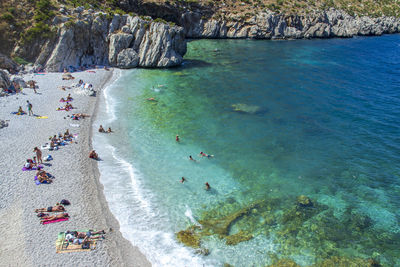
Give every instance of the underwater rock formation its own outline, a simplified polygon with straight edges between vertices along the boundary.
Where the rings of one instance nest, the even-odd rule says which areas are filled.
[[[237,112],[241,112],[250,114],[254,114],[261,111],[261,108],[259,106],[253,105],[249,105],[241,103],[237,103],[239,104],[232,104],[233,110]]]
[[[227,236],[226,239],[226,244],[229,245],[237,245],[238,243],[250,240],[253,238],[253,235],[248,233],[244,231],[240,231],[239,233]]]
[[[194,248],[200,248],[200,236],[196,233],[194,231],[193,227],[188,228],[190,229],[179,231],[177,234],[177,239],[181,242],[187,246]]]

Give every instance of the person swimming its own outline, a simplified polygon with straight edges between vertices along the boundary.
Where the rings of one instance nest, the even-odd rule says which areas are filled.
[[[101,124],[98,131],[101,133],[105,133],[105,131],[102,125]]]
[[[200,152],[200,156],[203,157],[211,158],[215,156],[213,155],[207,154],[203,152]]]
[[[182,178],[180,182],[183,183],[187,180],[183,177]]]
[[[205,188],[207,191],[211,189],[211,188],[208,182],[205,183]]]
[[[107,133],[112,133],[111,127],[109,127],[107,131]]]
[[[196,161],[196,160],[192,158],[191,154],[189,157],[189,160],[197,162]]]
[[[180,135],[176,135],[176,142],[179,142],[180,141],[179,136]]]

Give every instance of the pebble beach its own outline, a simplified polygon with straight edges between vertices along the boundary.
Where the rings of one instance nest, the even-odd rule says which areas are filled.
[[[99,174],[96,161],[89,159],[88,155],[91,148],[92,123],[97,109],[96,103],[102,89],[113,81],[113,70],[97,70],[72,73],[74,80],[62,80],[62,73],[28,74],[21,76],[25,81],[32,80],[37,82],[37,93],[32,89],[26,88],[20,93],[0,98],[0,119],[6,120],[8,126],[0,129],[0,174],[0,234],[2,242],[0,242],[0,266],[147,266],[151,265],[139,250],[121,236],[118,223],[109,210],[103,192],[103,187],[99,181]],[[33,149],[49,143],[49,137],[63,132],[67,130],[76,136],[74,142],[54,151],[42,150],[43,156],[51,155],[53,159],[43,169],[54,176],[53,183],[36,185],[34,181],[35,171],[21,171],[27,159],[35,157]],[[106,230],[105,239],[97,242],[97,248],[88,252],[56,253],[55,243],[59,232],[81,229]],[[65,208],[71,218],[67,221],[42,225],[34,210],[38,208],[53,206],[65,198],[72,203]],[[74,88],[67,89],[81,80],[92,85],[98,97],[79,94]],[[74,109],[70,111],[56,111],[65,104],[58,101],[62,98],[66,98],[69,93],[73,98],[72,104]],[[10,114],[17,111],[20,105],[27,112],[26,100],[33,104],[32,109],[35,116]],[[83,113],[91,116],[74,122],[70,117],[73,113]],[[60,88],[66,86],[65,91]]]

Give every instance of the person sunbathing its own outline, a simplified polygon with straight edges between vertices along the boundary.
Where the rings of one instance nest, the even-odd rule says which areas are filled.
[[[41,183],[45,182],[49,183],[53,182],[52,179],[50,179],[49,175],[43,170],[39,170],[37,173],[37,177],[39,182]]]
[[[101,133],[105,133],[105,131],[102,125],[101,124],[98,131]]]
[[[45,208],[43,208],[35,209],[35,212],[61,212],[65,211],[65,210],[64,206],[60,205],[56,205],[56,206]]]
[[[21,106],[20,105],[17,113],[17,115],[20,115],[26,113],[23,111]]]
[[[99,238],[94,236],[94,235],[98,235],[105,234],[105,231],[103,230],[94,232],[89,230],[90,231],[84,232],[76,232],[76,233],[75,237],[80,238],[87,238],[85,237],[94,238]]]
[[[72,101],[73,99],[70,94],[68,94],[67,99],[67,101]]]
[[[95,159],[98,160],[98,154],[94,151],[96,150],[92,150],[89,154],[89,158]]]
[[[65,99],[62,97],[60,100],[60,102],[65,102]]]
[[[71,138],[72,136],[69,132],[68,128],[64,134],[64,139],[67,138]]]
[[[57,220],[60,219],[69,218],[69,214],[67,213],[60,213],[62,214],[50,215],[46,215],[42,216],[40,220],[41,220],[41,223],[49,221]]]

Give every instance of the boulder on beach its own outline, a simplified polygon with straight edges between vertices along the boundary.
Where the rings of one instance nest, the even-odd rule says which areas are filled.
[[[75,78],[70,74],[72,73],[63,73],[62,78],[62,80],[71,80]]]
[[[8,75],[6,71],[0,70],[0,93],[3,93],[4,89],[8,89],[11,85],[11,83]]]
[[[239,104],[232,104],[233,110],[237,112],[247,113],[250,114],[254,114],[261,111],[261,108],[259,106],[253,105],[249,105],[241,103],[237,103]]]
[[[18,85],[22,88],[27,88],[27,85],[25,81],[21,77],[15,76],[11,76],[11,81],[15,83],[20,84]]]
[[[2,120],[0,120],[0,129],[8,126],[8,123],[6,121]]]

